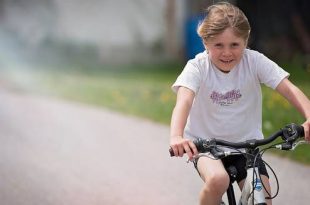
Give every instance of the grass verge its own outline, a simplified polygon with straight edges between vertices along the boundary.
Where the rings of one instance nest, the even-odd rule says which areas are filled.
[[[72,65],[54,68],[54,66],[44,67],[37,65],[27,69],[10,69],[10,71],[3,71],[16,88],[23,91],[63,98],[71,100],[78,101],[108,108],[131,115],[134,115],[150,119],[165,124],[169,124],[172,110],[175,103],[175,94],[171,91],[170,87],[182,69],[183,65],[172,63],[167,64],[149,65],[104,66],[82,67]],[[286,100],[269,88],[263,86],[263,131],[266,136],[291,122],[302,123],[304,119]],[[304,91],[307,96],[310,96],[310,73],[302,69],[298,69],[293,64],[284,66],[291,75],[290,80]],[[309,146],[304,145],[299,147],[295,152],[275,152],[278,154],[298,161],[306,164],[310,164],[310,155]]]

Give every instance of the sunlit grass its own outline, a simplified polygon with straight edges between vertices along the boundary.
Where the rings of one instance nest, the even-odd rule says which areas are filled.
[[[159,65],[139,65],[131,66],[84,68],[77,69],[73,68],[41,69],[28,69],[11,76],[15,81],[15,88],[29,92],[63,98],[67,99],[104,107],[130,115],[134,115],[146,118],[169,125],[171,113],[174,106],[176,97],[170,88],[177,76],[181,71],[183,65],[175,64],[161,64]],[[266,136],[281,128],[285,125],[292,122],[301,124],[304,119],[284,98],[269,88],[263,86],[263,131]],[[307,96],[310,96],[310,73],[304,70],[288,66],[288,70],[291,74],[290,79],[299,87],[304,91]],[[310,164],[310,146],[300,146],[295,152],[278,152],[281,154],[304,163]]]
[[[178,72],[174,70],[177,69],[176,64],[167,64],[167,69],[161,65],[148,66],[144,65],[121,68],[102,68],[102,70],[81,70],[41,69],[29,69],[22,71],[12,73],[11,77],[15,82],[16,89],[34,93],[69,99],[104,107],[125,113],[131,115],[135,115],[157,121],[163,123],[169,123],[171,112],[175,102],[175,94],[171,91],[170,87]]]

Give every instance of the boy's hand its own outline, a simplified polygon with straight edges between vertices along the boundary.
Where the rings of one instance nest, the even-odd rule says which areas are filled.
[[[172,136],[170,142],[170,147],[171,147],[173,151],[175,156],[179,157],[183,157],[183,155],[185,152],[188,156],[190,160],[193,159],[193,156],[198,154],[198,153],[197,149],[195,145],[191,140],[185,139],[181,136]]]

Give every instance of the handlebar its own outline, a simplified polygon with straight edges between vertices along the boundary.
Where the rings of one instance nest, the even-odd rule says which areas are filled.
[[[288,150],[292,148],[293,143],[299,139],[300,138],[304,137],[304,130],[302,126],[293,123],[286,125],[286,126],[270,136],[268,138],[259,140],[254,139],[245,141],[246,142],[231,142],[223,140],[213,138],[208,140],[199,138],[193,141],[199,153],[210,152],[211,152],[212,155],[213,148],[217,146],[218,145],[239,149],[245,148],[249,148],[254,149],[260,146],[269,144],[275,140],[279,137],[281,137],[284,142],[284,149]],[[171,158],[173,155],[174,157],[174,153],[171,147],[169,150]]]

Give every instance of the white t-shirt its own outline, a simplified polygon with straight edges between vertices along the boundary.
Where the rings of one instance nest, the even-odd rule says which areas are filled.
[[[200,53],[193,59],[188,61],[184,69],[171,88],[176,92],[180,86],[188,88],[195,92],[195,96],[186,125],[184,132],[184,137],[189,139],[202,138],[206,139],[215,138],[227,140],[233,142],[238,142],[250,139],[263,139],[262,126],[262,96],[260,83],[263,83],[269,87],[275,89],[280,82],[285,78],[289,76],[289,74],[272,61],[262,54],[256,51],[245,49],[243,56],[239,64],[234,67],[229,73],[224,73],[218,70],[210,60],[207,52]]]

